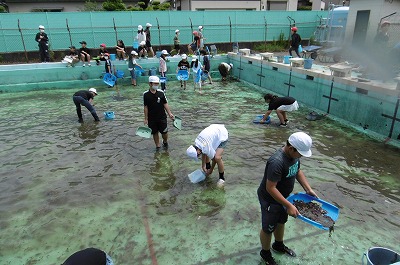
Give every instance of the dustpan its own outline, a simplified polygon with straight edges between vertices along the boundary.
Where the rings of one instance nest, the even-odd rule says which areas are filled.
[[[142,137],[146,138],[150,138],[151,136],[151,134],[152,130],[150,128],[146,127],[138,127],[136,131],[136,135]]]
[[[182,128],[182,119],[180,117],[176,116],[175,117],[175,118],[173,122],[173,126],[179,130],[183,129]]]
[[[116,76],[109,73],[107,73],[104,75],[103,82],[112,87],[114,86],[117,79],[117,77]]]

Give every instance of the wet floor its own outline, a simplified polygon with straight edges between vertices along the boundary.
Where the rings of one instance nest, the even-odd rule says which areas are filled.
[[[78,124],[72,97],[74,90],[57,90],[9,94],[0,94],[1,106],[0,141],[0,264],[60,264],[72,253],[85,247],[98,247],[108,252],[116,264],[246,264],[260,264],[259,249],[260,212],[256,192],[263,175],[266,160],[278,148],[282,146],[291,133],[301,130],[310,134],[314,141],[312,158],[302,158],[302,168],[319,197],[338,206],[341,212],[333,235],[290,217],[286,227],[285,243],[297,252],[298,258],[274,255],[280,264],[360,264],[363,253],[370,247],[381,246],[400,252],[398,243],[400,224],[400,150],[379,143],[328,118],[309,122],[305,117],[310,111],[302,106],[299,111],[289,114],[290,123],[287,128],[277,127],[277,116],[273,115],[271,125],[256,125],[251,122],[254,116],[267,110],[262,97],[265,92],[240,82],[226,83],[216,82],[203,88],[203,96],[189,87],[184,92],[176,82],[169,82],[167,95],[172,112],[183,119],[183,131],[174,129],[170,120],[169,149],[156,152],[153,141],[135,136],[136,127],[143,125],[142,93],[148,88],[143,83],[138,87],[120,86],[121,98],[116,98],[116,92],[98,87],[99,95],[95,99],[97,112],[115,111],[115,120],[96,123],[85,109],[84,124]],[[201,166],[187,158],[185,152],[200,131],[211,123],[225,123],[230,135],[229,142],[224,152],[226,185],[223,190],[216,188],[217,175],[216,171],[201,184],[191,184],[187,175]],[[303,191],[297,183],[294,191]]]

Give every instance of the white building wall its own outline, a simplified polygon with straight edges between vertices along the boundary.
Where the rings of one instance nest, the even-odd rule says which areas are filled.
[[[191,9],[189,9],[193,11],[198,10],[251,10],[260,10],[260,1],[191,1]]]
[[[399,23],[400,7],[400,0],[386,1],[388,0],[351,0],[350,5],[345,34],[345,40],[346,44],[350,44],[352,42],[356,20],[357,15],[357,11],[366,10],[370,10],[370,14],[366,40],[368,42],[372,41],[375,36],[377,32],[378,25],[381,18],[391,14],[397,11],[396,18]],[[389,20],[395,17],[390,17],[386,19]]]

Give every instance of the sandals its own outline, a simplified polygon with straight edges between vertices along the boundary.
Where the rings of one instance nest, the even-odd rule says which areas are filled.
[[[285,245],[277,247],[275,243],[272,244],[272,249],[276,252],[283,254],[287,254],[292,257],[296,257],[296,253],[292,250],[286,246]]]

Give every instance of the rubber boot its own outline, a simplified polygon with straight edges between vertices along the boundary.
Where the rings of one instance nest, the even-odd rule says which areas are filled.
[[[79,118],[78,122],[79,120],[79,123],[83,123],[83,119],[81,111],[77,110],[78,120]]]

